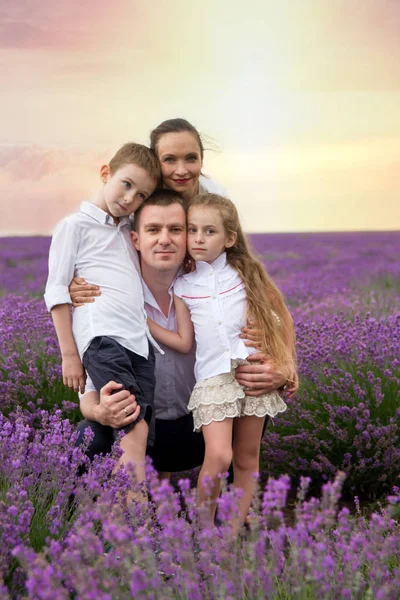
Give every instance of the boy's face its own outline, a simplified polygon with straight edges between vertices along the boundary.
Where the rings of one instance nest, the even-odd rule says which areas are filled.
[[[112,174],[111,173],[108,165],[104,165],[101,169],[101,179],[104,184],[102,191],[100,195],[98,205],[106,212],[115,218],[119,218],[126,217],[135,212],[141,205],[155,190],[157,183],[148,173],[145,169],[135,164],[125,164]]]

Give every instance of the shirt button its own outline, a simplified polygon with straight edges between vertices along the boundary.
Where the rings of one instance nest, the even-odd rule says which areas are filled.
[[[229,348],[225,348],[227,349],[224,351],[229,352]]]
[[[216,299],[216,295],[213,295],[212,298],[215,299]]]
[[[220,325],[222,324],[222,321],[217,321],[217,324]]]

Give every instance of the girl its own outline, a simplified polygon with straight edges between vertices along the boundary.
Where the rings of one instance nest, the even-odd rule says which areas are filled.
[[[288,379],[294,370],[294,334],[293,323],[281,294],[258,260],[253,257],[241,228],[236,208],[231,201],[219,195],[207,193],[195,196],[190,203],[188,211],[188,251],[194,262],[194,270],[179,277],[174,287],[174,299],[178,322],[178,333],[170,332],[149,320],[150,331],[157,340],[177,350],[185,353],[192,347],[193,327],[196,341],[195,387],[189,402],[189,409],[193,411],[195,430],[202,431],[205,442],[205,458],[199,477],[198,487],[200,504],[207,498],[203,483],[205,475],[211,479],[211,494],[210,517],[214,518],[217,498],[220,492],[220,475],[225,473],[233,459],[234,484],[243,490],[239,506],[241,523],[245,518],[251,504],[254,488],[254,473],[258,471],[260,443],[264,420],[286,410],[286,405],[277,392],[257,397],[246,396],[245,389],[235,381],[235,370],[254,350],[247,348],[240,337],[241,329],[249,318],[253,319],[260,331],[262,350],[287,372],[282,374]]]

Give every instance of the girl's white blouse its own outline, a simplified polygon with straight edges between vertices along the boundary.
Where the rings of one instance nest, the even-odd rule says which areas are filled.
[[[174,287],[174,293],[183,300],[189,309],[195,332],[196,344],[196,352],[195,375],[197,381],[231,371],[231,359],[244,359],[256,350],[245,346],[242,340],[239,336],[246,323],[246,295],[244,283],[236,270],[227,263],[226,253],[222,253],[211,265],[205,262],[198,261],[194,272],[178,277]]]

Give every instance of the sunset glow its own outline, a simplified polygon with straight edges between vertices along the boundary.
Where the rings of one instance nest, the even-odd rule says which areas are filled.
[[[184,116],[215,142],[220,151],[206,153],[205,172],[225,186],[240,210],[246,231],[287,231],[399,229],[400,180],[400,2],[393,0],[297,0],[277,3],[272,0],[255,0],[235,5],[227,0],[202,2],[122,0],[100,7],[95,1],[55,3],[49,0],[3,0],[0,10],[0,67],[2,84],[0,146],[1,235],[20,233],[50,233],[58,219],[74,210],[98,186],[98,168],[125,140],[148,142],[149,131],[165,118]]]

